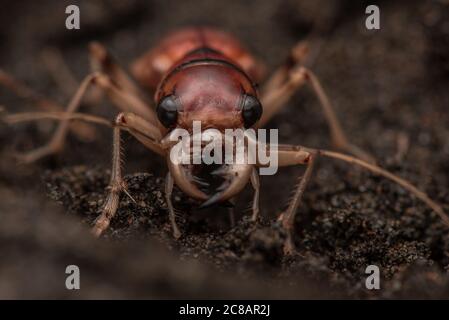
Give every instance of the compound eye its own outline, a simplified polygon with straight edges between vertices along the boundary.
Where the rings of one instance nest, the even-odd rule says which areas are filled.
[[[163,98],[162,99],[159,103],[156,109],[156,111],[159,121],[167,128],[172,127],[176,124],[178,115],[178,105],[176,99],[173,95],[171,95]]]
[[[242,103],[242,115],[244,122],[245,127],[248,128],[255,124],[260,118],[262,114],[262,107],[260,103],[256,97],[249,95],[244,95]]]

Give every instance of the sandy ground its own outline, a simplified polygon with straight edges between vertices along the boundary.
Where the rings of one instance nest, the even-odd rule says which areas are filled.
[[[432,211],[401,188],[381,178],[332,160],[320,159],[297,218],[295,242],[298,254],[291,257],[282,256],[283,233],[275,221],[303,168],[288,168],[273,177],[262,178],[261,221],[255,225],[249,221],[247,207],[252,194],[250,186],[237,203],[237,226],[230,228],[225,210],[196,210],[189,199],[177,190],[174,200],[183,237],[178,241],[172,240],[163,193],[164,162],[128,136],[124,139],[126,147],[126,180],[137,205],[124,195],[116,218],[103,238],[98,241],[89,235],[88,228],[97,215],[105,198],[110,166],[111,131],[99,127],[96,140],[88,142],[70,136],[67,146],[61,154],[29,166],[19,165],[12,155],[15,150],[29,150],[45,142],[53,130],[53,123],[0,126],[0,298],[390,298],[449,298],[449,231]],[[125,67],[174,27],[192,24],[211,24],[234,33],[272,70],[281,63],[294,43],[313,33],[314,45],[321,43],[321,49],[311,65],[320,78],[339,112],[339,116],[354,143],[371,152],[382,166],[411,181],[429,194],[449,211],[449,130],[448,125],[449,26],[449,4],[445,1],[379,1],[381,12],[381,31],[367,31],[364,26],[366,3],[315,1],[78,1],[82,14],[82,30],[69,32],[64,27],[66,1],[6,3],[0,13],[0,66],[43,94],[65,105],[69,98],[46,71],[41,56],[45,49],[58,48],[78,80],[88,73],[87,45],[92,39],[103,42]],[[328,132],[315,96],[305,87],[268,126],[278,128],[281,142],[329,148]],[[77,264],[82,272],[82,289],[76,292],[65,290],[65,266]],[[33,110],[31,105],[0,88],[0,103],[10,112]],[[379,266],[382,275],[380,291],[365,290],[365,268],[372,263]],[[106,101],[94,109],[83,108],[112,119],[117,112]],[[400,140],[409,140],[409,147],[401,153]]]

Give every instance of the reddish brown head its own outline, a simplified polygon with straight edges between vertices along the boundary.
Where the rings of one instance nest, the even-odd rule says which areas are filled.
[[[213,128],[221,130],[235,128],[250,127],[260,118],[262,111],[261,105],[257,99],[257,93],[254,85],[245,73],[237,67],[224,59],[217,53],[215,58],[213,53],[208,55],[208,59],[197,59],[194,54],[189,55],[185,61],[178,64],[171,70],[162,82],[156,93],[157,108],[158,116],[163,125],[169,128],[179,127],[190,130],[194,121],[201,121],[202,129]]]
[[[176,128],[185,129],[192,134],[194,121],[201,121],[201,130],[218,129],[223,133],[225,129],[235,129],[253,126],[261,116],[262,110],[255,87],[249,77],[239,68],[221,54],[210,49],[204,48],[196,50],[177,63],[167,74],[161,82],[155,96],[158,117],[161,123],[170,131]],[[241,164],[221,165],[219,170],[211,170],[204,165],[187,165],[175,164],[169,158],[168,165],[177,185],[185,192],[191,196],[204,201],[203,206],[207,206],[228,199],[241,191],[246,184],[253,168],[251,164]],[[217,176],[221,180],[219,186],[214,190],[204,190],[204,186],[211,187]],[[201,175],[205,176],[206,181],[198,184]]]

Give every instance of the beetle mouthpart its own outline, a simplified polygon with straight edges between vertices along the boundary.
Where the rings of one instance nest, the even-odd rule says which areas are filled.
[[[201,181],[197,181],[197,179],[193,178],[189,170],[182,165],[173,163],[168,157],[168,164],[169,170],[174,179],[177,186],[184,192],[190,196],[196,199],[203,200],[207,200],[209,197],[194,184],[194,182],[200,182],[204,184],[208,184]]]
[[[230,165],[224,165],[215,171],[211,172],[212,175],[216,175],[221,176],[225,181],[217,188],[217,192],[210,197],[204,202],[200,206],[199,208],[205,208],[217,203],[228,199],[235,195],[242,190],[247,183],[250,177],[252,170],[252,165],[244,164],[234,164]]]
[[[203,209],[209,207],[218,202],[219,202],[220,198],[221,198],[222,194],[220,191],[212,196],[207,200],[200,205],[199,208],[199,209]]]

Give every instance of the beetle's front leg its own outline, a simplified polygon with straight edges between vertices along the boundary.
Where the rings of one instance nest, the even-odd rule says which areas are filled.
[[[259,209],[260,189],[260,185],[259,176],[257,171],[254,167],[251,174],[251,183],[253,187],[254,191],[253,201],[252,206],[252,218],[250,218],[254,221],[257,221],[259,214]]]
[[[293,195],[286,210],[280,214],[279,219],[287,233],[287,237],[286,241],[284,245],[284,254],[293,254],[295,250],[293,239],[293,233],[296,213],[299,206],[301,202],[303,194],[310,179],[313,170],[315,155],[310,154],[310,155],[305,162],[307,166],[306,170],[303,176],[299,178],[299,180]]]
[[[168,172],[167,175],[165,183],[165,194],[167,205],[169,212],[169,219],[172,227],[173,235],[175,239],[179,239],[181,235],[181,233],[176,223],[176,221],[175,217],[176,217],[174,208],[172,202],[172,194],[174,183],[173,177],[172,176],[170,172]]]
[[[291,254],[294,250],[294,245],[292,239],[292,232],[294,225],[295,217],[298,206],[299,206],[308,181],[310,180],[314,162],[318,155],[342,161],[354,166],[358,166],[371,172],[371,173],[379,175],[395,183],[408,191],[422,201],[440,217],[445,225],[449,226],[449,218],[446,214],[441,206],[430,198],[426,193],[420,190],[408,181],[376,165],[355,157],[341,153],[327,150],[307,148],[302,146],[280,145],[273,152],[277,153],[279,166],[287,166],[291,165],[304,164],[308,165],[305,174],[299,182],[292,199],[289,204],[288,208],[281,214],[279,218],[287,232],[287,238],[284,249],[286,254]]]
[[[119,203],[120,194],[124,192],[133,199],[127,192],[124,180],[123,182],[121,165],[122,161],[121,152],[121,130],[127,130],[141,142],[155,151],[161,154],[163,153],[163,148],[159,141],[161,136],[157,129],[153,125],[137,115],[130,113],[120,113],[116,118],[113,133],[113,146],[112,169],[110,182],[109,186],[110,190],[101,214],[96,220],[92,231],[95,236],[99,236],[109,227],[111,219],[115,216]]]
[[[96,220],[91,232],[98,237],[108,228],[111,220],[114,216],[118,208],[120,195],[122,191],[126,191],[126,186],[122,178],[121,161],[121,139],[120,135],[121,129],[118,125],[113,130],[113,149],[112,166],[111,177],[109,186],[110,190],[101,214]],[[115,123],[118,124],[123,121],[121,113],[117,118]]]
[[[158,127],[149,122],[145,119],[135,114],[127,112],[120,113],[112,123],[106,119],[88,114],[67,112],[37,112],[31,113],[27,112],[10,115],[2,115],[1,120],[9,124],[46,119],[51,119],[63,122],[67,122],[71,120],[78,120],[90,123],[94,123],[113,127],[113,147],[112,170],[110,184],[110,190],[101,215],[97,219],[92,231],[96,236],[100,236],[108,227],[118,208],[119,203],[119,199],[121,192],[125,192],[132,198],[127,192],[125,184],[122,179],[121,168],[121,141],[120,137],[122,129],[127,131],[143,144],[150,149],[162,156],[166,156],[166,145],[161,142],[162,134]]]
[[[307,165],[305,173],[299,180],[292,198],[291,199],[286,210],[279,215],[279,220],[286,232],[287,236],[284,245],[284,254],[294,254],[294,248],[293,235],[295,218],[297,210],[301,202],[303,194],[310,179],[312,173],[314,161],[317,154],[312,150],[297,146],[285,145],[278,145],[273,147],[263,146],[269,150],[270,150],[270,158],[275,156],[278,160],[278,166],[280,167],[296,165]],[[258,160],[258,166],[262,166],[261,165]],[[260,144],[258,147],[262,147]]]

